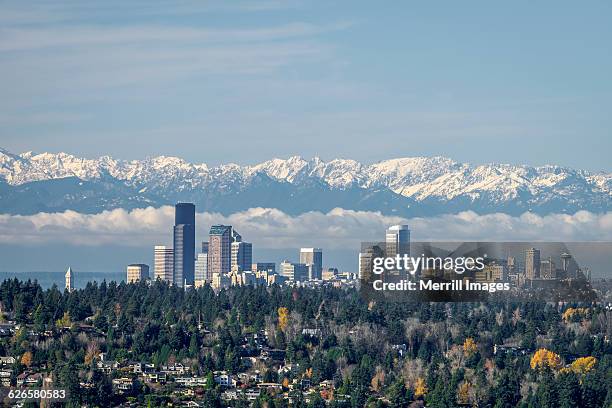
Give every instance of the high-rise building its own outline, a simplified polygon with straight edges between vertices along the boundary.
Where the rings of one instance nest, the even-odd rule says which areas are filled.
[[[540,278],[540,267],[541,263],[540,258],[540,249],[531,248],[526,251],[525,268],[525,272],[526,278],[531,280]]]
[[[395,225],[388,228],[386,232],[385,243],[386,241],[386,257],[395,257],[397,254],[402,255],[410,255],[410,231],[407,225]]]
[[[131,264],[127,266],[127,283],[134,283],[147,280],[149,277],[149,266],[145,264]]]
[[[176,286],[183,287],[185,283],[189,285],[194,285],[195,265],[195,205],[191,203],[177,203],[175,206],[175,216],[174,235],[173,239],[174,245],[174,272],[173,281]]]
[[[164,281],[170,284],[174,283],[173,282],[174,258],[174,249],[164,246],[154,246],[154,279]]]
[[[547,260],[541,261],[540,268],[540,275],[542,279],[557,279],[556,266],[554,262],[550,256]]]
[[[251,269],[252,263],[252,244],[246,242],[240,241],[236,241],[231,243],[231,270],[247,271]]]
[[[69,266],[65,275],[65,288],[68,292],[72,292],[74,289],[74,275],[72,270]]]
[[[194,283],[196,287],[203,286],[206,282],[210,283],[212,280],[212,276],[209,276],[208,271],[208,253],[199,253],[195,262],[195,278]]]
[[[301,263],[292,263],[285,260],[280,265],[281,275],[285,277],[290,281],[295,281],[304,282],[308,280],[308,265]]]
[[[384,251],[377,245],[363,245],[360,254],[359,252],[358,273],[358,278],[368,281],[372,278],[373,270],[373,263],[374,258],[383,257]]]
[[[224,225],[213,225],[209,231],[208,260],[208,273],[213,274],[223,274],[228,273],[231,269],[231,253],[232,231],[232,227]]]
[[[322,280],[322,250],[319,248],[300,248],[300,263],[308,265],[309,271],[309,280]]]

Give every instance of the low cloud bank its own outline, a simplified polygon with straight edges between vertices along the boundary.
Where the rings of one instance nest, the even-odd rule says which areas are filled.
[[[598,214],[582,211],[572,215],[554,214],[543,216],[527,213],[517,217],[499,213],[483,215],[469,212],[432,217],[407,219],[371,212],[335,209],[327,213],[313,212],[292,216],[276,209],[254,208],[228,216],[214,213],[197,213],[198,239],[205,239],[211,224],[232,224],[245,239],[263,248],[287,248],[303,246],[319,246],[332,249],[344,249],[357,248],[361,241],[384,240],[384,229],[391,224],[406,223],[411,227],[413,240],[430,240],[445,241],[454,240],[539,241],[543,240],[560,241],[612,241],[612,213]],[[83,214],[72,211],[57,213],[41,213],[27,216],[11,215],[0,215],[0,243],[32,245],[54,243],[91,246],[114,244],[139,247],[160,243],[170,244],[174,213],[173,207],[167,206],[159,208],[148,208],[129,211],[118,209],[97,214]]]

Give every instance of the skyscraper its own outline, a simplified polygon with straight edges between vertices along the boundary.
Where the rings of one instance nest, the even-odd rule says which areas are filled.
[[[127,283],[134,283],[147,280],[149,277],[149,266],[145,264],[131,264],[127,266]]]
[[[540,249],[531,248],[526,251],[525,270],[525,274],[527,279],[540,279],[540,268],[541,264],[540,255]]]
[[[322,280],[322,250],[319,248],[301,248],[300,253],[300,263],[308,265],[309,280]]]
[[[185,283],[189,285],[194,285],[195,269],[195,205],[191,203],[177,203],[175,207],[175,216],[174,235],[173,239],[174,245],[174,272],[173,281],[176,286],[183,287]]]
[[[173,283],[174,257],[174,253],[173,249],[165,246],[155,246],[154,251],[154,275],[155,279],[167,282],[171,284]]]
[[[199,253],[195,262],[195,276],[194,283],[196,287],[204,286],[204,283],[212,281],[212,277],[208,275],[208,253]]]
[[[223,225],[213,225],[209,232],[208,259],[208,272],[212,277],[212,274],[224,274],[230,272],[231,268],[231,253],[232,227]]]
[[[407,225],[395,225],[388,228],[386,232],[386,257],[394,257],[398,254],[403,255],[405,254],[410,255],[410,231]]]
[[[231,269],[232,271],[237,269],[241,271],[247,271],[251,269],[252,263],[252,245],[253,244],[241,241],[236,242],[231,242]]]

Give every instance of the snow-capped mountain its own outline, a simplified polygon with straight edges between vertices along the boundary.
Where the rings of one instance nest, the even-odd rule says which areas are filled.
[[[442,157],[418,157],[387,160],[369,165],[352,160],[335,159],[326,163],[318,158],[307,160],[297,156],[286,159],[274,159],[252,166],[229,164],[213,167],[202,164],[193,164],[179,158],[161,156],[143,160],[123,161],[106,156],[95,159],[83,159],[66,153],[16,154],[0,149],[0,212],[18,214],[71,209],[84,212],[98,212],[106,209],[157,206],[188,200],[196,203],[199,211],[214,211],[229,213],[259,206],[274,207],[291,214],[314,210],[325,211],[338,207],[408,216],[428,215],[473,210],[480,213],[503,212],[515,214],[531,211],[542,214],[557,212],[573,213],[583,209],[602,213],[612,209],[612,174],[594,173],[557,166],[536,167],[495,164],[474,166]]]

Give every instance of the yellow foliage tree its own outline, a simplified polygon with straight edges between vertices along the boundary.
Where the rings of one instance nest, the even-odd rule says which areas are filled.
[[[470,356],[474,354],[477,350],[477,346],[473,338],[469,337],[464,341],[463,346],[463,350],[465,355],[469,357]]]
[[[414,392],[415,398],[421,398],[426,395],[428,391],[425,382],[423,378],[419,377],[417,379],[415,383]]]
[[[590,356],[584,357],[579,358],[573,362],[570,366],[571,371],[575,372],[576,374],[583,375],[587,373],[592,370],[597,362],[597,358]]]
[[[56,322],[56,326],[61,327],[70,327],[71,325],[71,320],[69,312],[65,311],[62,317],[62,318],[57,320]]]
[[[28,351],[24,353],[21,358],[21,364],[22,364],[29,368],[31,366],[33,358],[33,354],[29,351]]]
[[[100,355],[100,351],[98,346],[96,342],[93,342],[88,345],[86,354],[85,354],[84,358],[84,362],[87,366],[88,365],[93,361]]]
[[[285,377],[282,382],[282,386],[285,388],[288,388],[289,384],[289,379],[286,377]]]
[[[457,395],[458,402],[461,404],[465,405],[469,404],[470,394],[472,386],[470,382],[466,381],[464,381],[459,387]]]
[[[567,322],[571,320],[574,316],[581,315],[586,315],[588,312],[588,308],[568,308],[562,315],[563,320]]]
[[[289,312],[287,308],[285,307],[281,307],[279,308],[278,309],[278,315],[279,327],[282,331],[283,330],[285,329],[289,321]]]
[[[561,365],[561,359],[559,355],[555,353],[544,348],[541,348],[534,354],[531,360],[530,365],[532,369],[542,369],[546,367],[553,369],[558,369]]]
[[[312,368],[308,368],[305,372],[306,377],[311,378],[312,376],[313,370]]]

